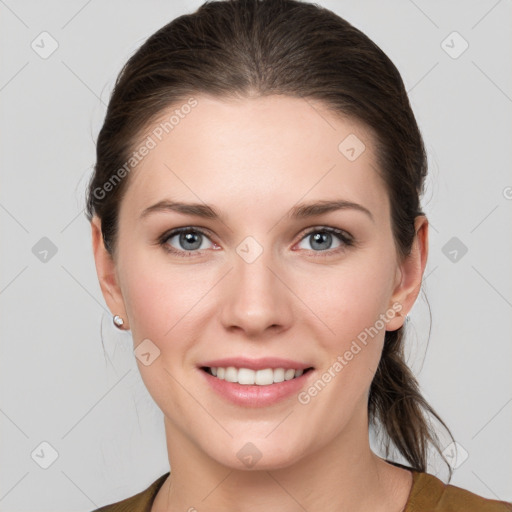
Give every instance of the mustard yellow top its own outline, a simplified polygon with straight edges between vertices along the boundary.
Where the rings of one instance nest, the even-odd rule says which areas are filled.
[[[471,492],[450,484],[445,484],[434,475],[409,469],[413,474],[413,484],[405,508],[402,512],[512,512],[512,503],[484,498]],[[150,512],[152,504],[158,491],[170,473],[168,472],[160,477],[145,490],[133,496],[116,503],[102,507],[92,512]]]

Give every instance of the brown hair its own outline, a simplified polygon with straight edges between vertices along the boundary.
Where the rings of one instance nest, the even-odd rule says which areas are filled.
[[[87,194],[87,216],[90,222],[94,214],[100,218],[105,247],[115,258],[118,210],[129,179],[124,179],[105,190],[105,186],[126,163],[145,129],[170,105],[186,101],[191,95],[203,93],[221,98],[278,94],[319,100],[338,115],[358,120],[373,131],[379,173],[384,180],[390,201],[392,229],[398,256],[402,259],[409,254],[415,237],[414,219],[421,214],[420,201],[427,172],[427,159],[423,141],[398,70],[380,48],[358,29],[332,12],[317,5],[295,0],[227,0],[206,2],[196,12],[178,17],[152,35],[127,62],[118,76],[97,142],[97,160]],[[430,442],[442,456],[438,439],[427,418],[427,413],[436,418],[454,439],[447,426],[421,395],[417,381],[403,359],[403,327],[395,331],[387,331],[380,363],[371,385],[368,400],[369,421],[384,429],[387,439],[385,445],[387,458],[390,442],[417,471],[427,471],[427,449]]]

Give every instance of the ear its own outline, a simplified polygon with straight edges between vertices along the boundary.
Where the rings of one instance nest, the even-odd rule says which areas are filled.
[[[399,313],[392,319],[387,324],[386,330],[391,331],[397,330],[403,325],[406,316],[412,308],[421,289],[422,279],[426,265],[428,253],[428,221],[425,215],[421,215],[415,218],[415,228],[416,234],[413,243],[410,255],[406,257],[397,269],[394,292],[390,300],[390,308],[394,310],[399,303],[401,307]],[[394,308],[391,306],[395,304]]]
[[[121,316],[124,321],[123,329],[129,329],[129,325],[123,298],[117,277],[115,261],[105,247],[101,230],[101,221],[98,216],[94,216],[91,221],[92,237],[92,243],[96,269],[99,282],[103,296],[112,314]]]

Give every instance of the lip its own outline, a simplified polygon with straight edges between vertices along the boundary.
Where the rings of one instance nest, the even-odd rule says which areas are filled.
[[[223,380],[212,375],[200,368],[198,370],[206,380],[206,384],[217,394],[225,400],[240,407],[255,408],[261,408],[270,406],[278,403],[299,393],[306,385],[309,381],[312,375],[316,373],[313,367],[300,364],[300,368],[291,365],[290,368],[303,369],[312,368],[300,376],[290,380],[263,386],[259,385],[244,385]],[[272,363],[272,365],[277,364],[276,368],[283,368],[276,363]],[[240,367],[248,368],[243,363]],[[227,366],[236,366],[234,363]],[[265,366],[266,369],[273,366]],[[203,366],[210,366],[210,364],[206,364]],[[226,360],[222,360],[224,365]],[[262,364],[259,360],[258,365]],[[256,364],[253,359],[254,366]]]
[[[207,361],[198,365],[200,367],[222,367],[226,368],[231,366],[238,368],[245,368],[255,370],[267,369],[268,368],[275,369],[279,368],[288,369],[304,370],[312,367],[314,365],[291,360],[272,357],[267,357],[256,359],[251,359],[244,357],[237,357],[235,358],[227,358]]]

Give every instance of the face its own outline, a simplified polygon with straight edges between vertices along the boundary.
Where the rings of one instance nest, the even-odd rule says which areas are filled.
[[[133,171],[119,213],[118,254],[112,262],[99,242],[98,224],[93,224],[96,263],[104,296],[113,314],[121,314],[132,332],[135,351],[147,353],[145,363],[137,362],[146,387],[164,414],[167,432],[203,456],[227,467],[248,468],[244,454],[261,456],[256,468],[278,468],[287,466],[366,429],[368,391],[379,362],[386,330],[398,329],[416,297],[425,263],[424,254],[409,262],[399,262],[391,231],[389,199],[377,170],[371,134],[356,122],[337,117],[317,102],[283,96],[229,101],[196,95],[197,105],[163,137],[159,128],[178,106],[174,106],[146,132],[156,143]],[[223,365],[266,370],[258,373],[228,371],[224,379],[254,377],[281,380],[281,370],[269,373],[268,368],[311,368],[296,378],[279,383],[254,386],[227,382],[207,373],[203,368],[218,359],[244,359]],[[278,358],[286,361],[259,361],[263,358]]]

